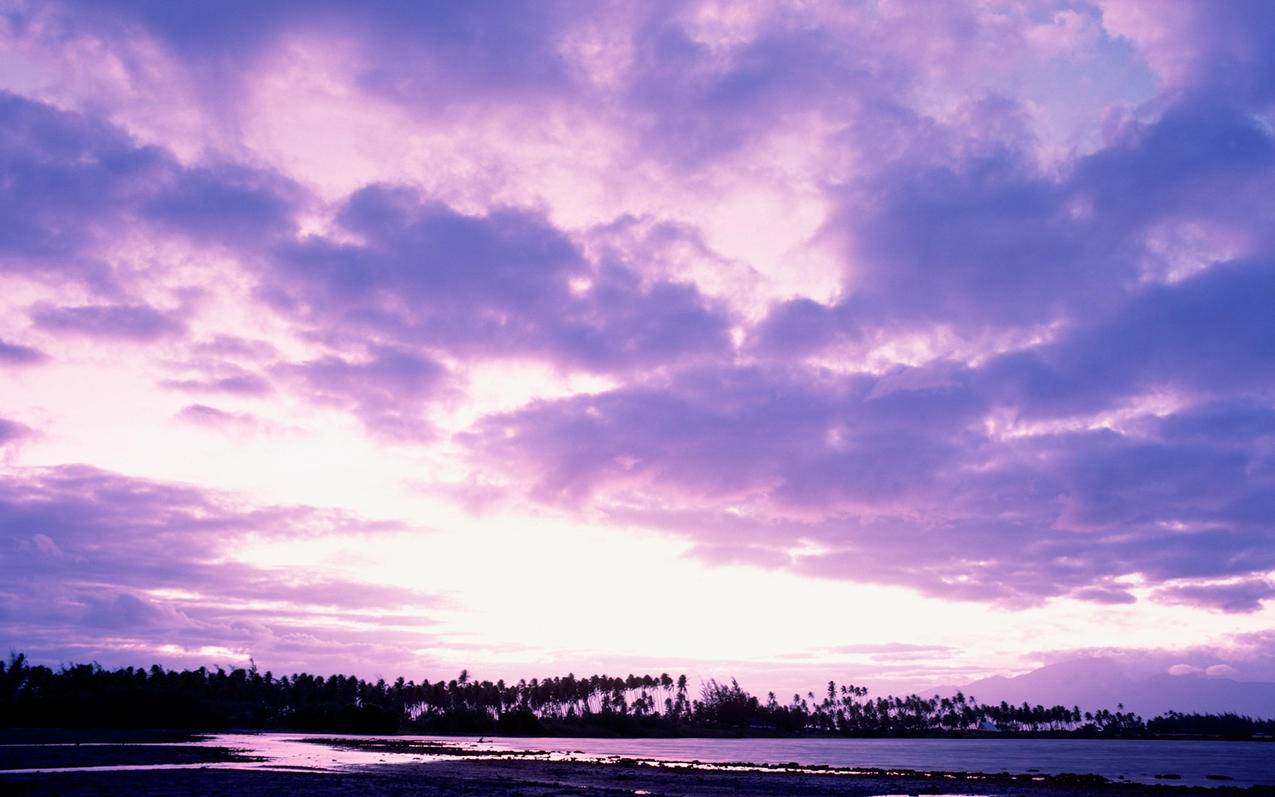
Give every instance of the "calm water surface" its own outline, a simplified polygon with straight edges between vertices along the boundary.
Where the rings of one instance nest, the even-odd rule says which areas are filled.
[[[649,760],[717,763],[740,762],[774,764],[830,765],[834,767],[1057,774],[1064,773],[1100,774],[1113,780],[1190,785],[1275,785],[1275,744],[1262,742],[1107,740],[990,739],[626,739],[489,737],[487,742],[447,737],[413,736],[375,738],[433,741],[488,750],[554,752],[568,758],[626,757]],[[288,759],[300,765],[391,763],[427,758],[418,755],[339,750],[298,742],[305,734],[261,734],[212,737],[207,743],[247,749],[251,754]],[[1178,774],[1181,780],[1156,780],[1157,774]],[[1232,781],[1209,780],[1208,775],[1228,775]],[[311,738],[336,738],[319,733]]]
[[[346,749],[304,741],[308,739],[392,740],[441,742],[450,746],[504,753],[551,753],[554,759],[601,760],[617,757],[676,762],[825,765],[837,767],[997,773],[1096,774],[1112,779],[1148,783],[1212,786],[1275,785],[1275,743],[1192,741],[993,739],[625,739],[489,737],[486,741],[433,736],[344,736],[337,734],[262,733],[258,734],[216,734],[197,744],[232,748],[264,760],[260,762],[201,765],[145,765],[121,767],[117,769],[158,769],[210,766],[221,768],[287,768],[328,769],[430,761],[448,757],[416,752],[388,752]],[[1156,779],[1163,774],[1177,774],[1181,779]],[[1207,776],[1228,776],[1228,781]]]

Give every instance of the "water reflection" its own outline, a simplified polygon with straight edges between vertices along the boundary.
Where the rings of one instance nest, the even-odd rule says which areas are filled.
[[[1037,778],[1066,773],[1097,774],[1114,781],[1203,786],[1275,785],[1275,746],[1257,742],[1201,742],[1070,740],[852,739],[652,739],[498,738],[483,740],[429,736],[344,736],[328,734],[227,733],[188,743],[142,743],[117,747],[182,748],[199,747],[228,748],[239,760],[202,763],[143,763],[85,767],[8,770],[26,772],[77,771],[105,772],[135,770],[207,768],[300,771],[335,771],[390,764],[421,764],[478,757],[508,760],[573,761],[598,763],[639,762],[663,767],[747,771],[775,770],[830,775],[874,770],[884,774],[913,771],[1022,774]],[[70,744],[32,745],[32,747],[66,747]],[[975,774],[962,780],[979,780]]]

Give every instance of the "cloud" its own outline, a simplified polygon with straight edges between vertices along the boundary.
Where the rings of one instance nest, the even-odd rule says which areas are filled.
[[[906,333],[943,331],[961,357],[985,348],[986,335],[1016,333],[1013,341],[1038,339],[1081,320],[1108,318],[1107,332],[1127,320],[1143,335],[1128,341],[1126,349],[1188,335],[1189,326],[1157,329],[1143,312],[1190,313],[1189,324],[1231,323],[1225,316],[1210,318],[1204,303],[1213,299],[1247,313],[1253,324],[1246,337],[1265,334],[1270,328],[1241,300],[1240,291],[1266,289],[1263,263],[1236,264],[1270,244],[1268,222],[1275,217],[1275,205],[1262,187],[1275,173],[1275,140],[1243,107],[1190,97],[1173,104],[1151,122],[1131,122],[1119,140],[1069,164],[1062,176],[1042,169],[1021,142],[998,140],[988,149],[965,152],[938,145],[928,154],[907,154],[832,189],[837,208],[821,234],[845,253],[845,296],[828,306],[801,297],[778,303],[752,334],[753,347],[761,354],[805,354],[834,346],[860,351]],[[1167,230],[1215,230],[1188,265],[1172,260],[1183,246],[1160,243]],[[1164,284],[1168,274],[1196,274],[1231,261],[1229,273],[1185,291]]]
[[[193,393],[224,393],[236,395],[250,395],[259,396],[269,394],[272,389],[270,383],[260,375],[236,369],[237,372],[207,378],[169,379],[160,382],[161,387]]]
[[[1249,613],[1261,610],[1264,601],[1275,598],[1275,583],[1266,578],[1252,578],[1228,583],[1185,584],[1162,587],[1156,591],[1155,597],[1163,602],[1193,605],[1230,613]]]
[[[42,302],[31,309],[31,317],[36,327],[42,330],[62,334],[69,333],[95,338],[148,342],[160,339],[184,334],[186,330],[185,320],[180,313],[161,311],[147,305],[87,305],[59,307]]]
[[[408,441],[425,439],[433,433],[423,415],[426,407],[445,386],[448,374],[446,367],[434,360],[415,354],[408,350],[382,347],[374,349],[365,360],[352,360],[334,356],[279,366],[277,373],[292,379],[309,399],[319,404],[333,406],[350,411],[361,419],[368,430],[389,440]]]
[[[0,93],[0,116],[7,134],[0,140],[8,177],[0,188],[0,204],[8,221],[0,238],[5,271],[22,268],[69,272],[100,282],[110,277],[103,265],[86,252],[103,224],[122,221],[132,187],[163,164],[160,152],[134,146],[126,136],[109,125],[7,93]]]
[[[301,190],[274,173],[231,163],[227,164],[205,164],[171,172],[168,184],[161,183],[140,204],[140,211],[146,219],[203,243],[212,242],[239,248],[255,240],[265,240],[292,232],[292,213],[305,197]]]
[[[87,598],[83,621],[87,626],[114,630],[129,629],[144,631],[160,628],[192,624],[189,618],[177,610],[151,602],[128,593],[118,593],[111,595],[94,595]]]
[[[1080,368],[1046,383],[1010,355],[974,369],[951,366],[944,375],[903,368],[878,376],[787,366],[688,370],[652,384],[545,402],[483,420],[465,439],[479,464],[495,463],[539,501],[678,531],[696,542],[695,554],[713,561],[745,561],[827,577],[905,584],[933,594],[1016,601],[1070,593],[1081,600],[1128,603],[1134,596],[1106,580],[1136,572],[1154,580],[1247,576],[1272,569],[1271,532],[1262,522],[1275,481],[1267,446],[1269,403],[1190,403],[1162,416],[1138,412],[1118,429],[1093,425],[1082,412],[1102,411],[1153,386],[1200,389],[1196,368],[1255,368],[1264,350],[1244,343],[1258,317],[1246,315],[1250,293],[1237,289],[1226,313],[1209,310],[1190,332],[1171,328],[1218,299],[1200,284],[1253,276],[1237,266],[1138,300],[1179,307],[1180,321],[1164,310],[1131,313],[1118,337],[1093,335],[1094,356],[1120,358],[1125,340],[1146,341],[1141,362],[1131,352],[1114,390],[1101,390],[1102,369]],[[1060,402],[1060,391],[1036,392],[1041,385],[1070,386],[1090,375],[1097,383],[1079,393],[1095,405]],[[1164,330],[1166,359],[1156,359],[1155,332],[1138,330],[1138,323]],[[1025,431],[1005,435],[994,422],[1007,411]],[[1057,346],[1088,347],[1088,330]],[[1263,373],[1243,376],[1262,385]]]
[[[1267,34],[1275,18],[1269,5],[1258,0],[1241,0],[1221,6],[1198,0],[1174,4],[1170,10],[1136,0],[1107,0],[1101,4],[1103,25],[1110,31],[1131,41],[1172,90],[1235,96],[1259,104],[1275,100],[1275,83],[1272,79],[1272,52]]]
[[[234,396],[263,397],[273,393],[274,387],[266,372],[282,360],[279,350],[266,341],[246,339],[230,335],[217,335],[212,338],[187,344],[184,348],[185,356],[166,364],[167,370],[174,375],[160,381],[159,385],[166,389],[198,394],[225,394]]]
[[[0,417],[0,448],[20,440],[33,434],[33,430],[29,427],[18,422]]]
[[[1100,587],[1086,587],[1073,592],[1069,595],[1077,600],[1088,601],[1103,604],[1115,605],[1136,603],[1136,597],[1126,590]]]
[[[291,32],[324,31],[355,37],[369,45],[368,59],[359,71],[360,80],[387,93],[414,99],[427,89],[485,88],[523,91],[563,84],[568,75],[554,44],[558,28],[572,17],[566,10],[519,2],[504,2],[499,9],[478,9],[459,3],[423,9],[390,2],[337,2],[318,7],[305,3],[285,2],[266,7],[251,3],[237,3],[232,14],[195,7],[175,8],[147,3],[123,3],[105,11],[91,3],[70,2],[66,8],[83,27],[113,29],[130,24],[146,29],[167,47],[223,80],[235,77],[234,66],[254,61],[263,51]],[[395,59],[406,59],[410,65],[404,78],[387,74],[384,59],[392,53]],[[383,48],[378,52],[370,47],[374,42]]]
[[[0,155],[6,164],[7,179],[0,186],[0,206],[8,222],[0,236],[0,270],[45,280],[72,279],[106,297],[115,299],[133,283],[155,276],[128,262],[118,262],[109,253],[126,231],[135,234],[144,230],[158,236],[171,234],[205,245],[211,242],[236,247],[290,232],[293,205],[302,199],[291,180],[240,164],[208,162],[186,167],[163,147],[142,145],[121,129],[97,118],[0,91],[0,119],[7,133],[0,140]]]
[[[405,186],[369,185],[338,206],[336,236],[298,236],[291,217],[309,200],[291,179],[260,169],[212,159],[184,165],[160,146],[142,146],[121,130],[86,116],[6,94],[0,110],[16,121],[6,142],[28,185],[11,184],[16,225],[31,235],[6,247],[11,271],[39,281],[68,276],[102,299],[79,305],[35,304],[29,313],[38,330],[96,338],[147,342],[187,335],[194,309],[186,300],[170,311],[132,297],[166,273],[182,274],[180,257],[144,267],[105,254],[118,241],[113,232],[220,248],[230,259],[255,264],[244,276],[258,283],[258,296],[304,336],[328,343],[340,359],[355,361],[368,342],[425,361],[443,354],[475,360],[509,357],[539,359],[561,366],[608,373],[729,353],[730,317],[688,281],[648,276],[611,258],[590,260],[576,241],[536,211],[498,207],[479,214],[463,213]],[[265,395],[271,387],[261,373],[210,351],[195,355],[190,372],[161,381],[162,386],[187,392]],[[388,406],[384,396],[351,402],[365,409]],[[45,209],[27,206],[17,195],[37,194]],[[385,412],[375,426],[392,429]],[[192,290],[175,283],[179,298]],[[57,242],[41,237],[58,230]]]
[[[1249,394],[1256,396],[1272,387],[1268,369],[1261,366],[1275,333],[1258,297],[1275,287],[1275,268],[1264,261],[1222,263],[1185,281],[1170,285],[1152,285],[1135,292],[1111,314],[1079,325],[1056,342],[998,357],[982,367],[987,390],[998,392],[1024,416],[1053,416],[1092,412],[1149,391],[1176,391],[1190,396],[1232,396],[1240,402]]]
[[[944,645],[901,643],[878,643],[876,644],[856,644],[836,646],[826,649],[826,653],[870,656],[875,661],[898,661],[927,660],[937,657],[949,656],[957,651],[954,647]]]
[[[258,507],[229,494],[123,476],[83,466],[8,471],[0,480],[0,526],[3,536],[0,636],[8,644],[55,659],[83,659],[100,653],[103,661],[174,660],[164,646],[191,650],[189,661],[199,658],[198,650],[212,646],[295,666],[301,656],[325,657],[324,647],[341,648],[380,635],[380,649],[405,662],[409,639],[421,645],[430,625],[429,613],[447,605],[449,599],[428,592],[353,581],[323,568],[252,567],[226,554],[249,540],[371,535],[401,525],[365,520],[342,512],[305,507]],[[396,616],[413,611],[413,632],[402,631]]]
[[[170,408],[189,436],[251,426],[267,401],[349,413],[376,446],[413,446],[423,461],[443,449],[473,472],[439,474],[464,501],[535,513],[542,504],[620,535],[635,527],[674,532],[694,558],[1018,606],[1061,598],[1122,607],[1140,600],[1241,614],[1262,609],[1275,563],[1274,352],[1275,178],[1269,12],[1259,3],[997,5],[944,3],[920,15],[892,6],[412,5],[284,2],[261,4],[52,3],[7,11],[0,35],[14,54],[0,99],[0,270],[21,344],[0,341],[0,364],[41,363],[67,339],[84,348],[164,341],[174,360],[149,361],[144,384],[190,395]],[[161,627],[186,650],[204,635],[229,648],[266,638],[278,650],[311,651],[321,641],[302,616],[324,590],[360,612],[416,598],[226,565],[226,543],[267,528],[282,536],[333,525],[350,532],[358,519],[303,507],[253,507],[214,491],[75,468],[5,473],[0,514],[14,559],[56,590],[44,633],[33,620],[21,629],[53,648],[88,627]],[[373,656],[377,642],[347,631],[332,649]],[[478,383],[509,362],[509,391]],[[454,438],[438,416],[478,420]],[[550,374],[531,388],[517,381],[532,367]],[[251,398],[254,415],[217,405]],[[26,431],[0,421],[0,444]],[[73,407],[51,423],[78,429]],[[273,617],[258,604],[296,603]]]
[[[278,358],[278,350],[268,341],[221,334],[209,339],[196,342],[191,345],[191,349],[200,356],[242,360],[253,362],[270,361]]]
[[[254,428],[258,426],[259,422],[252,414],[230,412],[206,405],[198,404],[193,404],[185,406],[177,413],[177,419],[190,424],[215,428],[226,428],[241,427]]]
[[[15,367],[28,366],[43,363],[48,359],[46,355],[38,349],[20,344],[0,340],[0,364]]]
[[[261,294],[280,312],[335,342],[370,334],[397,345],[438,348],[466,357],[530,356],[597,371],[612,371],[728,352],[728,322],[691,284],[650,279],[617,264],[589,262],[572,240],[536,213],[506,208],[478,216],[463,214],[402,187],[370,186],[349,197],[338,216],[343,229],[365,242],[359,245],[309,237],[283,249],[275,260],[275,276],[261,284]]]

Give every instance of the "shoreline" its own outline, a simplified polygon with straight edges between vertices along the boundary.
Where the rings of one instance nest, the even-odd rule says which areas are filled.
[[[356,794],[473,797],[502,794],[523,797],[572,794],[681,795],[757,797],[764,795],[867,795],[906,794],[983,795],[990,797],[1143,797],[1156,794],[1230,796],[1275,794],[1275,789],[1264,787],[1207,787],[1114,783],[1097,776],[1037,776],[959,773],[801,768],[798,772],[779,767],[695,768],[667,763],[552,761],[477,756],[459,760],[365,766],[335,771],[217,768],[215,764],[172,769],[14,774],[0,772],[0,792],[24,795],[114,795],[140,797],[181,794],[233,794],[251,797],[304,792],[311,797],[343,797]]]
[[[436,737],[461,740],[496,739],[514,740],[543,738],[560,739],[635,740],[717,739],[728,740],[772,739],[813,740],[951,740],[1018,741],[1039,740],[1178,742],[1190,741],[1275,743],[1275,736],[1232,737],[1220,735],[1182,734],[1132,735],[1085,735],[1069,732],[989,732],[971,731],[943,734],[870,734],[854,735],[831,733],[739,733],[708,729],[701,733],[655,734],[589,733],[587,729],[561,729],[547,728],[540,734],[502,734],[489,732],[443,731],[430,729],[368,730],[346,730],[338,728],[244,727],[191,729],[187,728],[162,729],[47,727],[0,727],[0,746],[15,738],[74,738],[77,743],[89,743],[88,736],[106,743],[127,742],[175,742],[192,741],[221,734],[300,734],[371,738],[384,737]]]
[[[269,757],[229,739],[146,731],[135,734],[104,734],[99,731],[80,734],[82,741],[68,741],[69,733],[37,735],[41,740],[0,744],[0,792],[35,795],[80,795],[99,794],[141,797],[174,794],[242,794],[250,797],[306,791],[313,797],[360,794],[383,795],[447,795],[650,794],[759,796],[765,794],[824,795],[951,794],[1001,796],[1073,797],[1079,795],[1275,795],[1275,786],[1228,785],[1226,776],[1215,776],[1217,783],[1179,783],[1181,776],[1166,772],[1153,782],[1116,779],[1097,774],[964,771],[894,767],[731,761],[674,760],[631,755],[476,747],[458,740],[316,735],[290,741],[290,756]]]

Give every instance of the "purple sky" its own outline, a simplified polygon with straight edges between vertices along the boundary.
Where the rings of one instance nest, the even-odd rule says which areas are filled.
[[[1143,669],[1275,680],[1275,4],[1267,2],[690,3],[0,2],[0,6],[0,641],[45,662],[215,664],[440,678],[466,667],[479,677],[649,669],[738,676],[753,689],[816,685],[826,678],[916,689],[1103,651]]]

